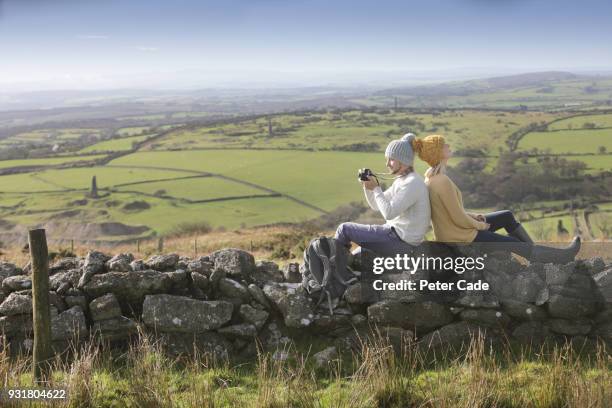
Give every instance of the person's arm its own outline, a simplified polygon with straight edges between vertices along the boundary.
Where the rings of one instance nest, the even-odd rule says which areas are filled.
[[[416,202],[418,198],[418,192],[414,183],[408,183],[410,184],[400,186],[393,194],[390,189],[383,193],[382,189],[380,187],[376,187],[373,191],[378,209],[386,220],[394,219]]]
[[[363,189],[365,194],[366,200],[371,209],[376,210],[374,211],[379,211],[376,201],[374,197],[374,192],[370,190],[369,190],[364,187]]]
[[[436,181],[436,194],[440,197],[443,204],[455,224],[462,228],[474,228],[478,230],[482,230],[487,229],[487,224],[476,220],[466,213],[463,207],[460,203],[456,193],[449,178],[445,177]]]
[[[485,219],[484,215],[475,213],[469,212],[466,211],[466,215],[467,214],[474,219],[478,221],[483,221],[483,223]]]

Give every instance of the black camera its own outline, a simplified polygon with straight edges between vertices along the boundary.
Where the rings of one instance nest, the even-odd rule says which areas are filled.
[[[358,172],[358,176],[359,180],[363,181],[367,181],[369,176],[375,176],[373,172],[369,169],[365,168],[363,169],[359,169]]]

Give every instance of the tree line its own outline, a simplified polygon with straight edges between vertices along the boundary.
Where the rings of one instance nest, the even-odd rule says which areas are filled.
[[[486,207],[493,206],[501,208],[518,204],[552,200],[566,200],[570,198],[577,198],[584,202],[591,202],[609,199],[612,194],[612,172],[604,172],[596,175],[586,174],[587,165],[583,162],[556,156],[539,156],[531,159],[524,154],[515,152],[502,152],[493,171],[486,171],[487,160],[478,158],[466,158],[448,170],[449,175],[462,190],[466,207]]]

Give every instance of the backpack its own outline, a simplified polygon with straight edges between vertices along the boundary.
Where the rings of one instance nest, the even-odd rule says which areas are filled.
[[[312,240],[304,251],[304,261],[300,266],[300,272],[302,276],[302,285],[310,297],[316,300],[316,306],[320,305],[325,298],[327,300],[330,313],[333,315],[333,309],[349,285],[357,281],[357,277],[352,273],[347,263],[349,250],[332,238],[320,237]]]

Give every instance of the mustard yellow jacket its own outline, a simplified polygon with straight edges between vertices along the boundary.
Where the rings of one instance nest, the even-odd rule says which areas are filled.
[[[425,182],[428,187],[431,209],[431,218],[435,239],[441,242],[472,242],[475,238],[478,230],[482,230],[486,229],[486,223],[476,220],[464,209],[461,192],[448,176],[444,174],[438,174],[430,178],[426,178]]]

